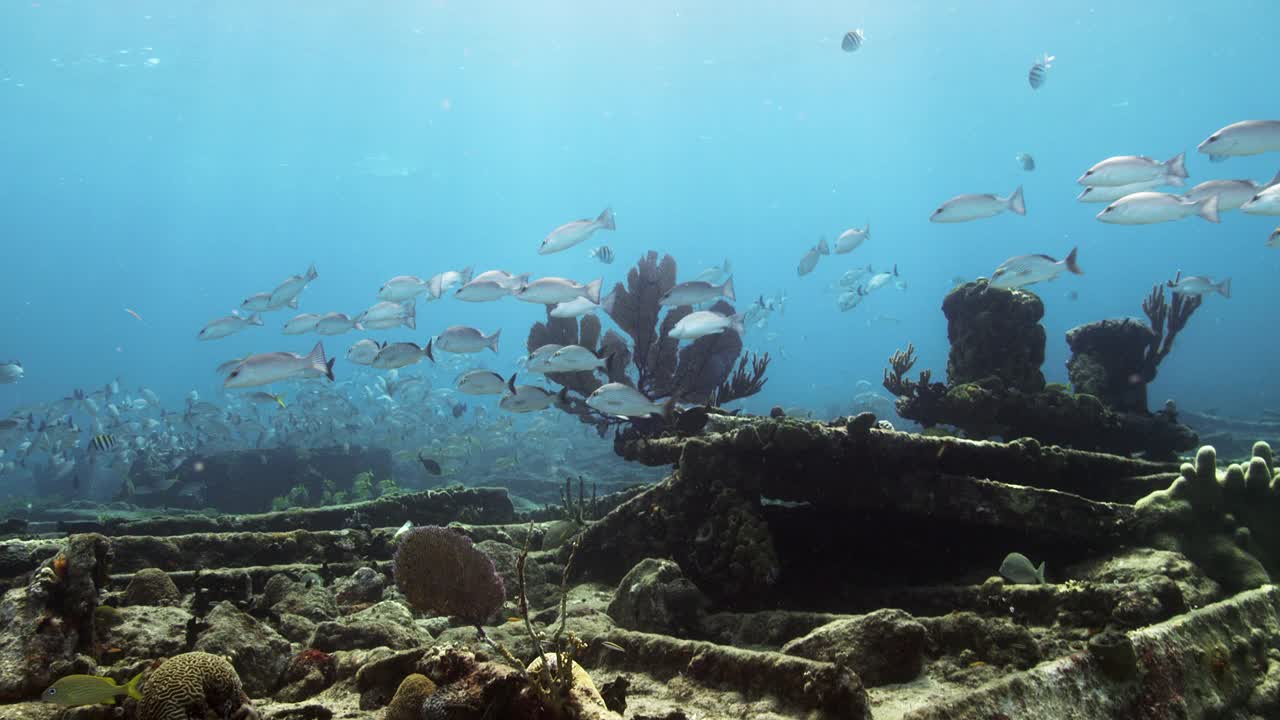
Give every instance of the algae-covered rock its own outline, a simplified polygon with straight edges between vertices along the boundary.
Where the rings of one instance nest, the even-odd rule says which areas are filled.
[[[318,625],[309,643],[311,647],[328,652],[385,646],[394,649],[407,649],[430,641],[430,637],[421,634],[414,623],[412,614],[401,602],[385,601],[376,604],[362,611],[335,621],[326,621]]]
[[[186,650],[186,629],[193,616],[185,609],[166,606],[140,605],[117,608],[118,618],[108,626],[99,622],[98,633],[100,645],[105,648],[117,648],[126,657],[151,659],[174,656]]]
[[[206,618],[209,627],[197,637],[193,650],[229,658],[243,681],[246,691],[253,697],[269,695],[274,691],[290,657],[290,643],[271,628],[224,601],[214,607]]]
[[[125,590],[125,603],[129,605],[177,605],[181,600],[181,595],[177,587],[165,572],[157,568],[145,568],[136,572],[131,579]]]
[[[701,615],[709,605],[709,601],[693,583],[685,578],[679,566],[671,560],[648,558],[636,564],[621,580],[614,597],[608,608],[608,615],[621,626],[628,629],[685,636],[698,627]]]
[[[894,609],[884,609],[866,615],[838,620],[818,628],[803,637],[788,642],[782,648],[783,653],[811,659],[831,662],[851,668],[868,687],[910,681],[918,676],[923,668],[926,642],[926,628],[906,612]]]
[[[302,581],[296,580],[283,573],[279,573],[269,578],[263,591],[256,601],[257,607],[268,608],[275,613],[282,615],[289,614],[303,617],[316,623],[337,618],[338,608],[332,593],[319,582],[319,578],[312,577]]]
[[[948,336],[951,346],[947,369],[948,383],[954,385],[995,377],[1008,387],[1026,392],[1043,390],[1045,382],[1040,368],[1044,361],[1045,331],[1039,323],[1044,314],[1043,304],[1038,297],[1028,291],[994,288],[984,280],[977,280],[954,289],[944,299],[942,309],[948,321]]]
[[[358,609],[380,600],[387,585],[386,576],[373,568],[367,566],[358,568],[349,576],[341,578],[334,583],[334,597],[338,605],[347,610],[354,608]]]
[[[1147,350],[1156,337],[1150,327],[1138,320],[1126,318],[1105,320],[1074,327],[1066,333],[1066,341],[1073,354],[1067,363],[1068,374],[1075,392],[1096,396],[1113,409],[1135,412],[1147,412],[1147,381],[1141,379],[1145,371]]]

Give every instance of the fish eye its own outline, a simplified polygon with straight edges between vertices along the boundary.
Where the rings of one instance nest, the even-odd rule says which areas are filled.
[[[1086,171],[1085,176],[1089,176],[1095,173],[1093,169]]]
[[[1219,140],[1220,139],[1220,135],[1216,134],[1209,137],[1208,142],[1215,142]]]
[[[1116,208],[1113,206],[1109,206],[1103,210],[1104,213],[1108,213],[1114,210]]]
[[[233,377],[232,378],[236,377],[241,373],[237,370],[235,370],[231,372],[229,377]]]

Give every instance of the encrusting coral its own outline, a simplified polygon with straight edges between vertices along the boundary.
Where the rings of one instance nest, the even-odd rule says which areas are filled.
[[[1262,441],[1254,445],[1252,458],[1244,465],[1232,464],[1218,471],[1216,450],[1211,446],[1203,446],[1197,453],[1194,464],[1186,463],[1181,466],[1181,476],[1166,489],[1155,492],[1135,503],[1136,519],[1154,546],[1183,552],[1203,568],[1206,574],[1232,592],[1263,586],[1280,574],[1280,491],[1271,447]]]
[[[208,711],[228,720],[256,720],[260,717],[243,691],[240,679],[232,665],[224,658],[204,652],[193,652],[174,656],[166,661],[145,679],[138,720],[188,720],[192,717],[204,717]]]

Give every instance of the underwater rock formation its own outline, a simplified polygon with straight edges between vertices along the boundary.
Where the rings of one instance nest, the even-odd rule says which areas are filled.
[[[1165,302],[1165,286],[1157,284],[1142,305],[1150,325],[1145,325],[1133,319],[1110,319],[1082,325],[1068,331],[1066,338],[1072,354],[1066,366],[1075,392],[1096,396],[1112,409],[1123,412],[1144,413],[1148,412],[1147,385],[1155,379],[1158,366],[1172,349],[1175,339],[1202,301],[1201,297],[1173,293],[1171,302]]]
[[[1115,409],[1089,393],[1072,393],[1062,386],[1046,386],[1039,368],[1044,358],[1044,329],[1037,323],[1043,312],[1039,299],[1024,291],[991,288],[984,279],[955,288],[943,302],[952,346],[948,364],[948,384],[932,382],[927,369],[914,381],[907,377],[916,360],[913,346],[894,354],[884,375],[884,387],[898,397],[896,404],[899,415],[928,427],[947,424],[975,437],[1029,437],[1053,444],[1118,453],[1145,452],[1149,457],[1166,458],[1197,445],[1193,430],[1178,423],[1173,407],[1156,413]],[[1111,389],[1113,380],[1102,372],[1103,362],[1082,354],[1075,371],[1079,377],[1092,372],[1089,387],[1100,386],[1123,399],[1124,392]],[[1084,348],[1091,331],[1081,331],[1077,337]],[[1159,345],[1165,354],[1171,339]],[[1116,364],[1122,361],[1108,356],[1106,362]]]
[[[1045,382],[1040,369],[1044,362],[1045,330],[1039,323],[1044,314],[1043,303],[1034,294],[1021,290],[1008,290],[991,287],[987,282],[981,280],[965,284],[948,293],[941,307],[948,323],[948,339],[950,347],[947,369],[948,384],[953,386],[995,378],[1008,389],[1031,393],[1043,390]]]
[[[689,404],[723,404],[754,395],[764,387],[769,355],[743,354],[742,338],[732,329],[699,338],[683,347],[669,332],[694,309],[685,305],[664,310],[659,299],[677,283],[676,261],[670,256],[649,251],[628,273],[626,284],[617,283],[604,310],[623,332],[631,338],[631,345],[611,329],[601,337],[601,322],[592,314],[577,320],[550,317],[532,327],[525,346],[531,352],[544,345],[581,345],[608,359],[607,380],[633,386],[652,399],[672,397]],[[604,383],[590,371],[547,374],[549,380],[585,397]],[[566,410],[597,426],[601,432],[618,421],[596,413],[575,397]],[[727,316],[735,313],[734,307],[722,299],[707,309]],[[629,365],[635,370],[634,378],[626,372]]]

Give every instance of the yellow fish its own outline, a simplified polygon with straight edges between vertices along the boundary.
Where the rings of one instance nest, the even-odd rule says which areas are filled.
[[[42,701],[64,706],[76,706],[118,702],[116,698],[126,695],[138,700],[142,700],[142,695],[136,687],[143,673],[138,673],[126,686],[120,686],[111,678],[92,675],[77,674],[62,677],[45,690],[41,697]]]

